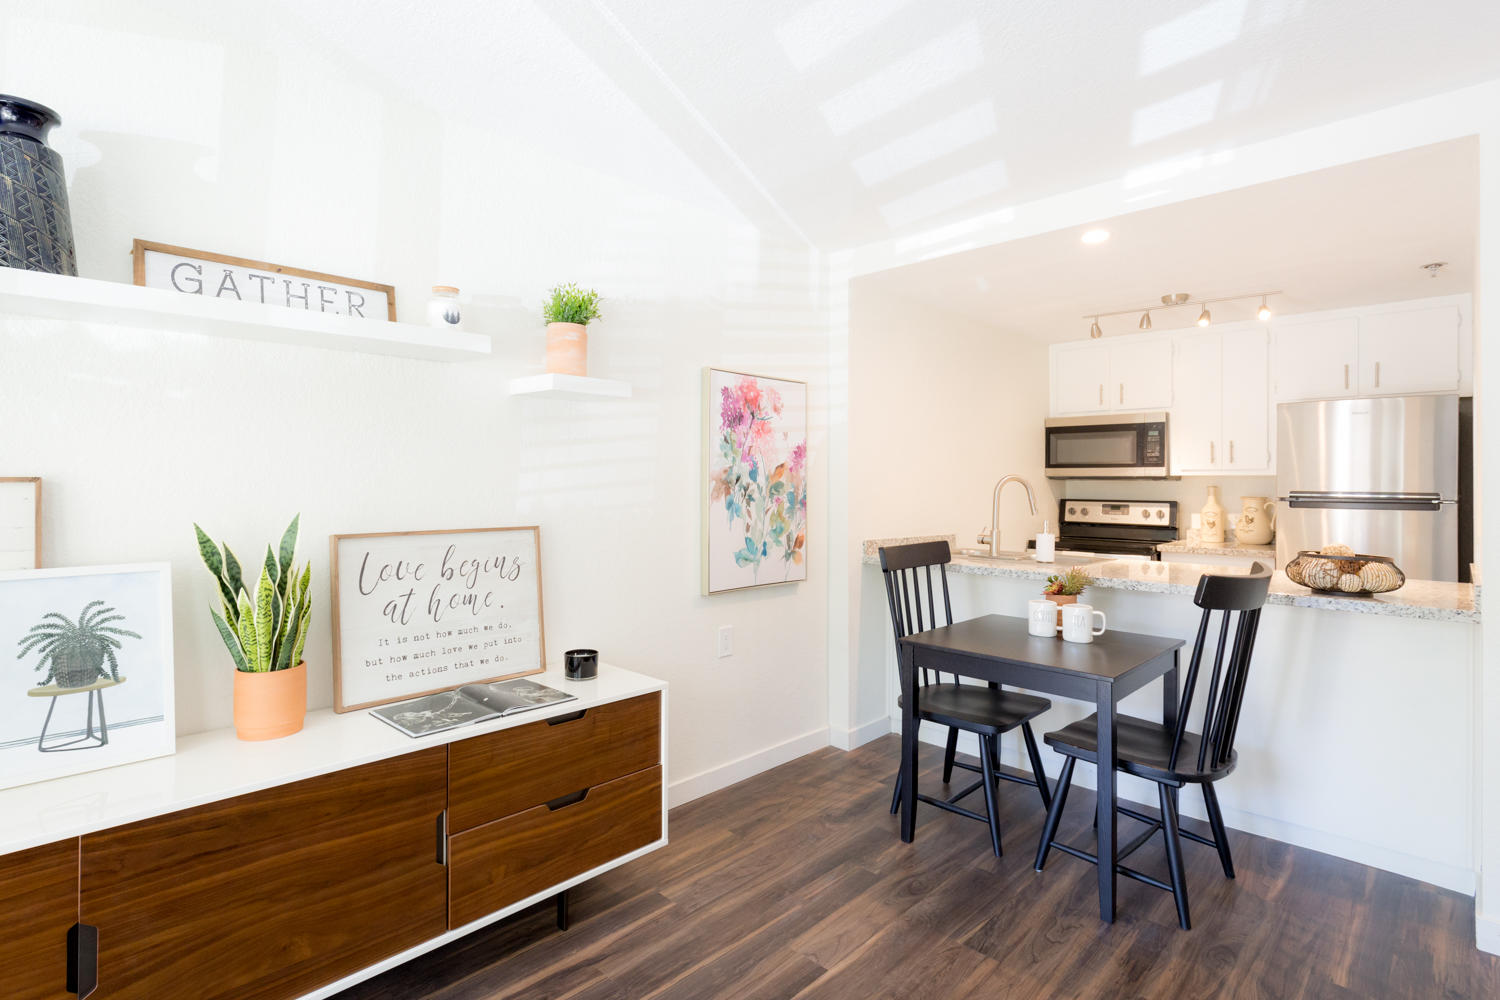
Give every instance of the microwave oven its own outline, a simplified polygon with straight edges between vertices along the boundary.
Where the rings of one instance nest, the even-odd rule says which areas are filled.
[[[1166,412],[1131,413],[1049,419],[1045,421],[1045,472],[1048,477],[1061,479],[1076,478],[1169,478],[1168,417]]]

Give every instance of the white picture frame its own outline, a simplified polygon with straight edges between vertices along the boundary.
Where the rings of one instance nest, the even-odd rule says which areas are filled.
[[[803,381],[708,367],[703,370],[703,443],[701,587],[705,596],[752,588],[804,582],[807,578],[808,385]]]
[[[344,713],[436,693],[466,684],[487,683],[543,672],[545,664],[539,527],[516,527],[330,535],[330,551],[335,711]]]
[[[12,665],[0,672],[0,789],[168,755],[175,752],[175,704],[170,563],[152,563],[0,572],[0,662]]]
[[[41,492],[42,482],[40,477],[0,477],[0,572],[41,568]]]

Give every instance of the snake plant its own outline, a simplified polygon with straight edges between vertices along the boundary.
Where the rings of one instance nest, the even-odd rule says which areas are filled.
[[[220,609],[211,609],[212,618],[239,672],[265,672],[291,668],[301,663],[311,611],[310,587],[311,569],[308,562],[299,574],[293,562],[300,518],[298,514],[287,528],[276,551],[268,546],[259,577],[252,590],[247,583],[240,563],[227,544],[216,545],[195,522],[194,527],[202,560],[217,583]]]
[[[142,638],[139,634],[117,626],[125,618],[99,599],[84,606],[76,622],[57,612],[49,612],[17,642],[22,647],[17,659],[23,659],[32,652],[41,652],[35,670],[47,669],[43,686],[56,682],[62,688],[84,687],[109,678],[117,682],[121,680],[116,652],[121,646],[121,637]]]

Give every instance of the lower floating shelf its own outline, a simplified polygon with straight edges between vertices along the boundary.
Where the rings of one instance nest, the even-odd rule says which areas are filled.
[[[588,397],[629,398],[632,394],[632,388],[629,382],[571,375],[547,373],[512,379],[509,385],[510,395],[543,395],[565,397]]]
[[[229,301],[128,284],[0,267],[0,315],[6,314],[108,324],[441,361],[475,360],[491,355],[490,337],[481,334],[443,330],[426,326],[305,311],[254,302]]]

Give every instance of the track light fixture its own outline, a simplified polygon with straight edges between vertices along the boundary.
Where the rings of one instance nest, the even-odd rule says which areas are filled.
[[[1189,293],[1177,292],[1160,296],[1160,305],[1152,304],[1132,308],[1085,314],[1082,318],[1090,320],[1089,336],[1095,340],[1102,336],[1101,319],[1112,316],[1139,315],[1138,324],[1139,331],[1150,331],[1153,327],[1152,312],[1175,309],[1190,305],[1193,301]],[[1199,327],[1208,327],[1212,321],[1211,306],[1218,303],[1260,300],[1256,314],[1261,321],[1270,320],[1272,313],[1268,298],[1283,293],[1279,291],[1263,291],[1236,295],[1196,299],[1201,309],[1195,321]],[[1241,314],[1232,311],[1229,318],[1233,319]]]

